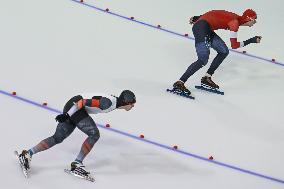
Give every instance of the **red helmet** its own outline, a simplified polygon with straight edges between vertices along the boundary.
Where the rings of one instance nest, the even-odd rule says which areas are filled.
[[[241,22],[244,23],[249,21],[253,19],[257,19],[257,15],[255,11],[251,9],[247,9],[247,11],[246,9],[241,17]]]

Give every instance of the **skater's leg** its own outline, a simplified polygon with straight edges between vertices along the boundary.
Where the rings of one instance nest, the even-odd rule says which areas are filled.
[[[213,33],[213,32],[210,27],[210,26],[206,21],[202,20],[200,21],[199,21],[195,24],[194,25],[192,29],[195,39],[195,45],[196,51],[198,58],[198,60],[190,65],[180,79],[180,81],[185,82],[187,81],[190,76],[191,76],[202,67],[206,65],[208,61],[210,53],[211,37]]]
[[[82,145],[81,149],[75,161],[78,162],[82,163],[82,162],[87,155],[91,150],[100,137],[100,134],[98,129],[93,119],[89,116],[82,120],[77,124],[77,127],[83,132],[89,136],[87,138]]]
[[[29,150],[27,151],[32,155],[42,151],[46,150],[54,146],[55,145],[60,143],[72,133],[76,127],[72,124],[70,122],[66,121],[67,122],[60,123],[58,124],[55,132],[54,135],[43,140],[38,144]]]
[[[200,42],[196,44],[195,44],[197,56],[198,56],[198,60],[190,65],[180,79],[182,81],[185,83],[188,79],[191,76],[202,67],[206,65],[208,62],[209,57],[210,53],[209,47],[207,46],[205,42]]]
[[[216,34],[215,34],[212,40],[212,42],[211,47],[215,50],[216,50],[218,54],[217,55],[212,62],[212,63],[207,72],[207,73],[209,77],[213,75],[216,70],[223,61],[228,55],[229,54],[229,50],[227,46],[223,40]]]

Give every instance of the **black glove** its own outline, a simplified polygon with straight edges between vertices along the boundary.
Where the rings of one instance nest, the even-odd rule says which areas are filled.
[[[262,36],[257,36],[253,37],[245,41],[244,42],[244,46],[245,46],[251,43],[257,43],[257,40],[262,38],[260,37]]]
[[[190,18],[190,24],[194,24],[201,16],[194,16]]]
[[[64,114],[60,114],[56,116],[55,120],[59,122],[60,123],[64,122],[68,119],[70,119],[70,117],[68,113],[62,113]]]

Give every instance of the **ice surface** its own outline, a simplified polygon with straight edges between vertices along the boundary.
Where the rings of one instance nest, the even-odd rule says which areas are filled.
[[[137,103],[132,111],[128,112],[117,110],[110,113],[92,116],[98,124],[110,123],[112,127],[138,136],[143,133],[146,138],[169,146],[178,145],[180,149],[205,157],[213,156],[215,160],[284,180],[283,160],[284,156],[283,102],[284,90],[284,67],[231,52],[214,77],[214,81],[220,85],[225,92],[225,96],[210,94],[194,89],[195,84],[199,84],[201,76],[206,72],[206,67],[194,75],[186,84],[192,91],[197,100],[191,100],[172,95],[164,90],[173,84],[196,58],[193,41],[104,13],[68,0],[50,0],[6,1],[2,0],[0,7],[0,48],[1,52],[0,61],[1,68],[0,81],[0,89],[6,91],[17,91],[18,95],[40,103],[47,102],[50,107],[60,110],[68,98],[78,94],[103,92],[117,95],[124,89],[132,89],[137,95]],[[92,188],[134,188],[138,189],[151,188],[246,188],[269,189],[284,188],[283,184],[240,172],[170,151],[105,130],[100,128],[101,138],[85,160],[85,164],[89,170],[95,172],[96,182],[91,183],[68,176],[63,170],[76,156],[86,136],[77,130],[61,144],[45,152],[35,155],[32,162],[31,178],[26,180],[21,173],[13,155],[13,151],[32,147],[41,140],[53,134],[56,124],[54,119],[56,113],[42,109],[1,94],[0,98],[1,120],[0,148],[2,151],[0,165],[3,170],[0,174],[2,188]],[[247,8],[254,8],[258,13],[258,23],[252,28],[240,28],[239,38],[244,40],[255,35],[263,35],[262,44],[252,45],[242,49],[259,56],[276,59],[283,62],[282,37],[284,6],[281,0],[267,1],[195,1],[182,0],[176,1],[151,0],[137,1],[130,0],[102,1],[88,0],[87,3],[127,16],[155,25],[159,24],[163,27],[177,32],[192,35],[191,28],[188,24],[189,17],[211,9],[225,9],[240,13]],[[229,42],[228,31],[218,31],[225,41]],[[215,53],[212,49],[210,59],[214,58]]]

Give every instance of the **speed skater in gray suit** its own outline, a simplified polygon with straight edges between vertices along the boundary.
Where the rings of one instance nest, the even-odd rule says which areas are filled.
[[[88,136],[81,146],[81,149],[76,158],[71,164],[71,170],[79,169],[87,174],[89,173],[84,169],[83,160],[91,150],[94,145],[98,140],[100,138],[100,134],[96,124],[89,114],[106,113],[110,112],[116,109],[123,109],[127,111],[131,110],[136,102],[136,98],[133,92],[129,90],[123,90],[119,97],[114,96],[110,95],[98,95],[94,94],[90,96],[84,96],[79,95],[72,97],[65,105],[63,109],[63,114],[57,115],[55,119],[59,122],[56,129],[55,133],[51,136],[43,140],[35,146],[27,150],[23,150],[19,156],[24,163],[26,169],[30,169],[30,163],[33,155],[48,149],[60,143],[65,139],[73,132],[76,127],[86,134]]]

